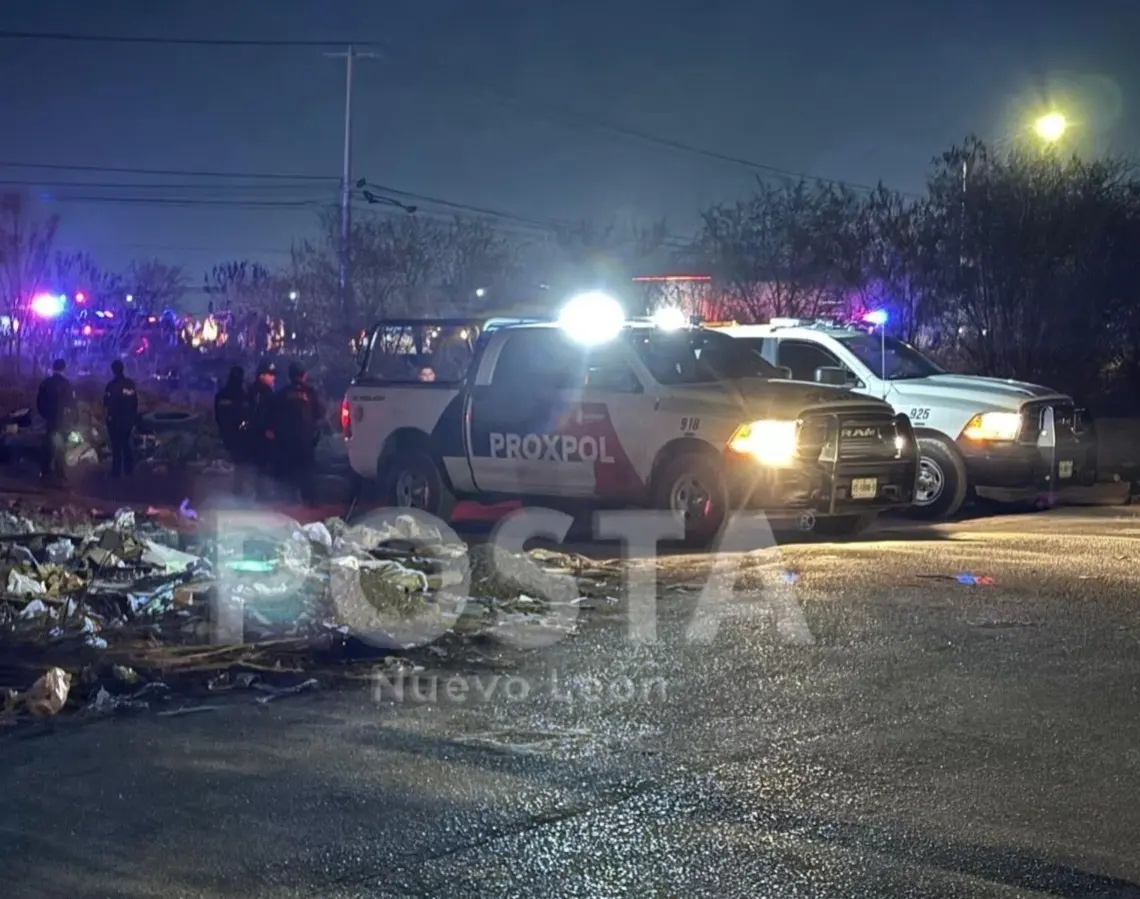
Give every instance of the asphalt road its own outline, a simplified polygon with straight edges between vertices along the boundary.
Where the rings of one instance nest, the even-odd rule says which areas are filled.
[[[396,699],[394,677],[377,702],[365,688],[287,697],[263,707],[240,695],[214,711],[168,719],[148,714],[11,732],[0,738],[0,896],[17,897],[710,896],[773,897],[1123,897],[1140,896],[1140,514],[1129,506],[975,519],[931,528],[888,527],[864,542],[800,543],[744,557],[733,591],[700,643],[686,638],[700,591],[678,587],[663,591],[653,643],[630,640],[624,607],[602,603],[584,615],[578,636],[535,652],[443,659]],[[677,556],[661,562],[663,578],[697,584],[708,559]],[[983,584],[958,582],[968,572]]]

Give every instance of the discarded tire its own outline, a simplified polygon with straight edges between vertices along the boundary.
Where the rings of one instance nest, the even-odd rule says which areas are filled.
[[[198,424],[200,417],[196,414],[175,410],[149,412],[140,417],[140,430],[152,433],[164,433],[194,430]]]

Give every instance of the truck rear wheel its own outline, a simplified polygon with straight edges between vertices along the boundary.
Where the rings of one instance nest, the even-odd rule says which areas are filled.
[[[909,512],[914,517],[927,520],[941,520],[949,518],[959,510],[967,498],[968,478],[964,460],[955,447],[942,438],[918,438],[919,461],[914,503]]]
[[[684,524],[683,545],[694,548],[705,548],[711,544],[721,529],[728,512],[728,488],[719,461],[706,453],[682,453],[665,464],[657,475],[654,490],[654,500],[657,507],[683,516]]]
[[[384,467],[383,486],[384,501],[390,506],[398,508],[413,508],[444,519],[450,514],[454,501],[444,481],[442,473],[433,457],[425,451],[414,449],[396,450]]]

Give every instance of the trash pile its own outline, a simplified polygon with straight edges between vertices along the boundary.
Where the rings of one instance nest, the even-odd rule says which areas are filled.
[[[181,510],[121,510],[101,520],[36,522],[12,511],[0,511],[0,724],[22,715],[53,715],[79,708],[90,714],[145,708],[180,694],[255,689],[271,698],[318,685],[308,674],[318,669],[335,678],[356,663],[403,665],[418,652],[438,660],[457,649],[478,646],[504,651],[549,645],[575,632],[580,615],[596,599],[612,602],[621,575],[616,566],[543,549],[518,554],[493,546],[446,542],[437,531],[406,515],[380,527],[351,526],[336,518],[303,526],[275,515],[275,523],[236,534],[184,505]]]

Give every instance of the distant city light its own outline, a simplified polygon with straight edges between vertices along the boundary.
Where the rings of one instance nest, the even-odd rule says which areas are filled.
[[[85,293],[81,291],[75,293],[75,301],[80,304],[86,303],[87,298]]]
[[[93,333],[93,329],[91,325],[84,325],[82,329],[83,336],[89,336]]]
[[[485,288],[476,288],[475,293],[476,297],[481,298],[485,296],[486,292]]]
[[[44,293],[36,296],[31,301],[30,308],[35,314],[43,318],[54,318],[62,314],[66,305],[66,299],[61,295]]]
[[[299,298],[299,294],[297,290],[293,290],[289,292],[288,297],[290,301],[295,301]]]
[[[879,309],[866,313],[863,317],[863,321],[872,325],[881,327],[887,323],[889,317],[887,310]]]
[[[127,294],[125,298],[125,302],[129,304],[129,303],[133,303],[134,299],[133,295],[131,294]]]

